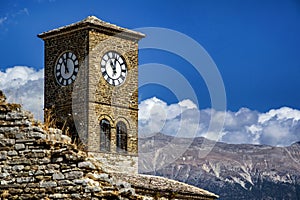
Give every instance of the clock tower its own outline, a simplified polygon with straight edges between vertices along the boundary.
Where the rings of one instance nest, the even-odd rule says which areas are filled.
[[[138,41],[145,36],[144,34],[123,28],[103,21],[93,16],[90,16],[79,22],[39,34],[38,36],[44,40],[45,67],[45,73],[44,100],[45,110],[51,111],[51,118],[58,127],[68,127],[73,139],[79,139],[84,145],[89,154],[93,154],[107,169],[137,173],[138,159]]]

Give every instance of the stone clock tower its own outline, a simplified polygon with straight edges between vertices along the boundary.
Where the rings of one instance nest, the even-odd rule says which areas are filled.
[[[52,118],[58,127],[69,127],[69,131],[73,138],[79,139],[85,146],[88,152],[95,155],[108,169],[128,172],[137,173],[138,157],[138,41],[146,35],[126,29],[103,21],[93,16],[91,16],[79,22],[46,32],[37,35],[45,41],[45,90],[44,99],[45,109],[52,111]]]

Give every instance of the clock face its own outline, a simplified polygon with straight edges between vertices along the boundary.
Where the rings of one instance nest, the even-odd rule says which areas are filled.
[[[57,83],[62,86],[66,86],[69,85],[74,82],[78,73],[79,69],[79,63],[77,58],[75,54],[71,52],[65,52],[59,57],[55,66],[54,72]]]
[[[125,80],[127,75],[127,66],[125,60],[121,55],[114,51],[110,51],[106,53],[105,53],[102,58],[101,61],[101,71],[104,78],[108,83],[114,86],[118,86],[122,84]]]

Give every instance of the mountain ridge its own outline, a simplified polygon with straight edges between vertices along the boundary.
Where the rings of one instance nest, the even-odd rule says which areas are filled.
[[[296,142],[286,147],[276,147],[268,145],[236,144],[228,144],[221,142],[215,142],[201,137],[195,138],[192,142],[185,138],[175,138],[160,133],[148,138],[141,138],[139,141],[139,151],[146,152],[155,149],[152,154],[152,159],[140,159],[139,167],[141,172],[149,174],[158,175],[177,180],[213,191],[219,195],[221,200],[226,199],[300,199],[300,142]],[[168,146],[175,149],[176,146],[180,146],[181,141],[184,145],[191,143],[186,149],[183,154],[174,159],[174,162],[164,163],[167,157],[173,155],[165,153],[161,150]],[[152,172],[144,166],[149,166],[149,162],[157,163]],[[204,158],[205,148],[210,145],[214,146]]]

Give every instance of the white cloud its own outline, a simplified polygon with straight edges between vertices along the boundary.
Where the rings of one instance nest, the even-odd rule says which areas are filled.
[[[279,109],[273,109],[266,113],[261,114],[258,121],[261,123],[263,123],[272,119],[273,118],[275,118],[279,120],[286,120],[291,119],[294,121],[299,121],[300,119],[300,111],[298,110],[292,109],[287,107],[283,107]]]
[[[20,17],[24,17],[24,15],[29,16],[30,14],[29,10],[27,9],[29,8],[23,8],[21,9],[13,9],[9,12],[5,14],[7,15],[4,17],[0,17],[0,25],[9,24],[18,24],[18,20]],[[4,30],[8,30],[7,28]]]
[[[163,101],[154,97],[153,98],[142,101],[139,108],[139,133],[145,137],[148,134],[152,134],[156,132],[160,132],[171,135],[190,136],[194,136],[194,134],[189,132],[196,130],[197,136],[204,136],[211,139],[220,138],[220,141],[231,143],[240,143],[263,144],[282,146],[289,145],[294,142],[300,141],[300,111],[292,108],[284,107],[277,109],[273,109],[265,113],[260,113],[246,108],[242,108],[236,112],[227,111],[226,113],[211,109],[198,110],[196,106],[192,101],[187,99],[176,104],[166,105],[168,104]],[[213,124],[222,125],[222,118],[226,114],[225,123],[221,132],[214,132],[213,128],[208,134],[208,132],[212,114],[216,120],[214,120]]]
[[[151,134],[159,132],[165,132],[172,135],[183,136],[188,136],[192,131],[190,130],[197,130],[199,124],[198,117],[199,113],[196,105],[192,101],[188,100],[184,100],[176,104],[167,105],[165,102],[155,97],[142,101],[139,106],[139,124],[140,126],[139,133],[142,137],[148,135],[146,134]],[[189,124],[189,126],[182,126],[179,124]]]
[[[27,8],[23,8],[19,10],[15,13],[11,15],[14,17],[17,17],[15,16],[26,14],[24,15],[29,15],[29,10]]]
[[[7,19],[7,17],[1,17],[0,20],[0,25],[4,23]]]
[[[43,70],[36,71],[35,69],[24,66],[16,66],[12,68],[7,68],[5,72],[0,72],[0,87],[3,88],[18,88],[22,86],[28,82],[29,81],[34,81],[43,78]]]
[[[23,105],[24,109],[29,110],[34,114],[35,118],[42,120],[43,118],[43,102],[44,96],[43,98],[44,90],[44,70],[37,70],[24,66],[16,66],[11,68],[7,68],[5,72],[0,72],[0,89],[4,91],[8,102],[12,102],[19,103]]]
[[[284,146],[300,140],[300,111],[292,108],[284,107],[277,109],[273,109],[265,113],[254,111],[247,108],[242,108],[236,112],[228,111],[225,113],[211,109],[207,109],[199,110],[194,102],[188,99],[169,105],[165,102],[155,97],[142,101],[139,105],[139,133],[141,137],[146,137],[152,134],[159,132],[175,136],[186,137],[205,136],[211,139],[220,138],[220,140],[229,143],[241,143],[264,144]],[[7,97],[9,102],[14,102],[21,103],[25,109],[34,113],[35,117],[42,120],[43,116],[44,71],[24,66],[14,66],[16,67],[6,69],[5,73],[0,71],[0,89],[4,91]],[[209,129],[209,125],[223,126],[222,118],[226,114],[225,123],[221,132],[216,132],[214,128]],[[211,124],[211,115],[215,119]]]

